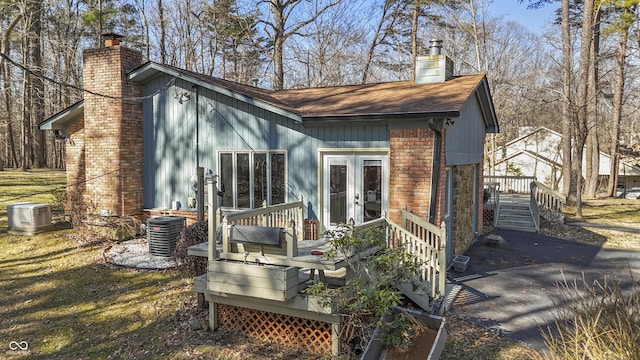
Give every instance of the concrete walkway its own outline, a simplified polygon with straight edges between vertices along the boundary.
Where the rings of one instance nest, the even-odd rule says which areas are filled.
[[[539,351],[546,350],[540,330],[553,325],[555,305],[562,300],[557,284],[565,280],[570,283],[577,279],[581,285],[583,276],[591,284],[596,280],[602,280],[604,274],[608,274],[613,278],[621,282],[623,288],[631,288],[631,275],[636,279],[640,279],[640,251],[609,249],[585,245],[534,233],[496,229],[493,233],[503,238],[495,248],[484,237],[475,242],[465,254],[470,257],[469,265],[464,273],[451,272],[453,282],[461,284],[461,290],[454,302],[451,311],[467,320],[525,344]]]

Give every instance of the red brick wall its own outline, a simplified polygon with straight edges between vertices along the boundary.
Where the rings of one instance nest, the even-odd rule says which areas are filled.
[[[65,144],[65,152],[66,176],[68,185],[74,185],[69,187],[67,191],[70,192],[78,191],[83,195],[85,192],[85,162],[84,158],[85,154],[84,135],[84,119],[81,119],[72,123],[66,130],[66,137],[68,141]],[[69,207],[71,204],[67,204]]]
[[[431,197],[432,176],[435,136],[434,131],[429,129],[390,129],[390,163],[389,216],[391,220],[399,224],[401,223],[401,210],[406,205],[409,211],[428,220]],[[438,205],[436,213],[435,223],[439,225],[443,218],[444,200],[445,166],[443,154],[440,163],[440,172],[439,185],[442,191],[438,191]],[[444,135],[441,148],[444,150]]]
[[[112,46],[84,51],[83,84],[84,89],[110,97],[84,92],[84,159],[79,155],[74,161],[79,162],[66,164],[76,169],[77,179],[81,181],[81,164],[84,160],[85,200],[89,207],[89,211],[98,214],[103,210],[108,210],[110,215],[118,216],[136,214],[140,213],[143,203],[143,178],[142,169],[143,153],[142,130],[142,106],[140,100],[127,100],[122,97],[139,97],[142,91],[136,86],[126,82],[126,73],[140,65],[142,61],[141,53],[121,46]],[[68,172],[69,176],[74,176],[73,172]]]

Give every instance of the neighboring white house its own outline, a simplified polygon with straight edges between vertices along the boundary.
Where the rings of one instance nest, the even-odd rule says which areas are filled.
[[[518,137],[497,148],[495,152],[495,175],[510,176],[535,176],[537,180],[556,190],[561,190],[562,164],[561,134],[545,127],[521,127]],[[640,166],[620,162],[619,171],[619,179],[618,184],[627,188],[640,187]],[[609,177],[610,161],[610,155],[600,151],[600,157],[599,174],[601,178]],[[486,168],[484,173],[489,174],[491,169]],[[583,174],[584,176],[585,163],[583,158]],[[490,153],[489,158],[494,155]]]

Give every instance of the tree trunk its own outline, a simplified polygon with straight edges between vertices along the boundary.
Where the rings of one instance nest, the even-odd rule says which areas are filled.
[[[167,64],[166,36],[166,20],[164,16],[164,9],[163,5],[162,0],[157,1],[159,15],[160,35],[159,43],[160,51],[160,62],[163,64]]]
[[[592,64],[590,62],[591,58],[590,54],[593,41],[594,30],[593,26],[594,4],[595,0],[586,0],[584,3],[584,11],[582,25],[578,75],[577,97],[576,95],[577,115],[576,117],[577,123],[575,127],[576,133],[575,151],[576,157],[575,157],[576,195],[576,218],[582,218],[582,161],[583,149],[587,133],[587,111],[589,99],[589,93],[588,89],[589,81],[589,75]]]
[[[617,66],[615,76],[615,87],[613,97],[613,114],[611,132],[611,142],[610,153],[611,159],[609,172],[608,195],[612,197],[616,197],[616,192],[618,180],[619,164],[619,140],[620,126],[622,115],[623,93],[624,93],[626,56],[627,50],[627,43],[629,31],[629,26],[625,25],[620,32],[619,44],[616,60]]]
[[[274,68],[273,89],[276,90],[282,90],[284,86],[283,51],[284,47],[285,31],[284,6],[282,1],[271,1],[271,5],[273,20],[273,32],[274,30],[273,39],[273,64]]]
[[[572,66],[572,51],[570,31],[569,8],[569,0],[562,0],[561,7],[562,16],[561,20],[562,36],[562,65],[561,69],[562,75],[563,92],[561,100],[562,136],[561,144],[562,148],[562,192],[571,203],[576,200],[569,195],[575,193],[575,189],[572,189],[571,173],[572,167],[572,124],[571,101],[572,96],[571,92]]]
[[[418,4],[414,4],[414,8],[412,14],[412,20],[411,43],[411,47],[412,45],[411,53],[412,69],[412,73],[411,78],[415,81],[416,66],[418,47],[418,40],[417,35],[419,22],[420,8]]]
[[[29,129],[32,135],[33,143],[33,165],[38,168],[46,167],[46,159],[47,147],[45,135],[43,131],[38,130],[38,124],[44,120],[44,107],[45,103],[44,88],[44,82],[42,78],[35,76],[30,76],[30,81],[32,89],[30,93],[31,97],[30,101],[32,112],[31,123]],[[30,48],[32,65],[32,68],[41,73],[43,72],[42,43],[42,17],[43,7],[42,0],[31,1],[31,9],[30,11],[32,20],[30,33],[33,38]]]
[[[598,132],[598,123],[597,119],[598,115],[598,77],[599,39],[600,26],[599,24],[601,12],[599,6],[596,10],[593,35],[593,42],[590,48],[590,62],[587,110],[587,121],[586,158],[586,166],[585,197],[592,199],[596,197],[599,179],[599,164],[600,158]]]

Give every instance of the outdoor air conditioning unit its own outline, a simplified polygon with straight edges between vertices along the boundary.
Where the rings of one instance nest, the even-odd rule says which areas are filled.
[[[147,219],[147,238],[149,246],[149,252],[151,255],[163,257],[171,257],[175,249],[178,238],[185,227],[186,221],[185,217],[175,216],[164,216]]]
[[[51,210],[50,205],[45,203],[25,202],[7,205],[8,226],[7,230],[10,234],[25,235],[31,235],[50,230],[54,227],[52,225]]]

